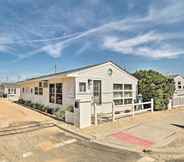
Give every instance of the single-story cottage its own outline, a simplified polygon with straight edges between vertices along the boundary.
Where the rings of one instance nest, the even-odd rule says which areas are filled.
[[[15,83],[1,83],[0,86],[0,97],[9,98],[7,99],[14,100],[18,100],[20,96],[20,90],[19,86]]]
[[[112,106],[110,103],[114,102],[115,105],[125,106],[125,108],[129,107],[133,102],[137,95],[137,88],[138,80],[133,76],[125,70],[118,65],[112,62],[113,61],[109,61],[101,64],[92,65],[72,70],[42,76],[34,78],[19,82],[18,85],[20,85],[21,91],[21,95],[20,95],[23,100],[28,100],[34,103],[39,103],[52,108],[61,107],[67,105],[75,105],[75,100],[80,100],[80,102],[86,102],[93,101],[96,103],[99,112],[112,112]]]

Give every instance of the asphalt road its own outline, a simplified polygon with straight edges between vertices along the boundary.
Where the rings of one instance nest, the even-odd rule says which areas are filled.
[[[139,154],[131,152],[124,150],[120,150],[109,148],[102,146],[83,140],[79,139],[74,136],[63,131],[53,125],[49,118],[42,115],[26,109],[22,107],[8,102],[4,102],[0,101],[0,124],[1,122],[0,131],[0,162],[135,162],[141,158]]]

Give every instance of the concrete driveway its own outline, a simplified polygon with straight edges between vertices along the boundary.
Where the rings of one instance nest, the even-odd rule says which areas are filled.
[[[53,124],[53,120],[43,115],[7,101],[0,101],[0,161],[3,162],[110,162],[114,161],[118,162],[122,162],[122,160],[125,162],[133,162],[138,160],[142,157],[138,153],[106,147],[96,144],[80,139],[57,128]]]
[[[177,138],[177,134],[182,131],[180,127],[176,126],[179,125],[184,126],[184,111],[182,110],[180,111],[172,112],[166,114],[168,115],[163,117],[165,118],[158,118],[154,120],[154,114],[152,115],[153,120],[146,120],[142,122],[140,121],[129,126],[130,127],[122,128],[120,127],[116,129],[116,128],[112,130],[109,134],[99,138],[101,142],[112,144],[110,145],[115,146],[123,148],[127,148],[128,150],[141,151],[145,149],[153,149],[159,147],[163,147]],[[148,114],[145,114],[145,119],[147,115]],[[166,112],[161,112],[164,113]]]

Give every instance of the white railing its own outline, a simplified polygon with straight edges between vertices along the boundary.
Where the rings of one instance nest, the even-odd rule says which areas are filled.
[[[120,112],[120,107],[113,104],[112,111],[112,120],[114,121],[115,119],[130,115],[132,115],[134,118],[135,114],[142,113],[148,111],[149,111],[153,112],[154,110],[154,102],[152,98],[151,101],[147,102],[137,103],[130,104],[132,105],[127,105],[128,108],[128,106],[131,108],[126,110],[128,110],[130,111],[126,113],[124,112]],[[124,106],[122,106],[122,111],[126,109],[123,109],[126,107]],[[120,113],[117,114],[116,111],[117,113],[117,109]]]
[[[172,109],[172,108],[184,106],[184,96],[173,96],[172,99],[169,100],[168,109]]]

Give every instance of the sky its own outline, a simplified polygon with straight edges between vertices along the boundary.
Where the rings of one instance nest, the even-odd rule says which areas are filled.
[[[89,0],[0,0],[0,81],[15,81],[33,77],[54,72],[55,63],[58,72],[91,64],[101,63],[106,61],[111,60],[131,72],[142,69],[151,69],[156,70],[165,74],[184,74],[184,0]]]

